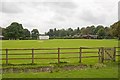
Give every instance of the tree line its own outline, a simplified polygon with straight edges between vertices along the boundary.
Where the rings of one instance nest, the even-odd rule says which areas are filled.
[[[0,28],[2,31],[2,35],[4,36],[3,39],[9,40],[7,39],[12,40],[18,40],[16,39],[23,40],[27,40],[34,39],[34,40],[38,39],[39,35],[39,31],[37,29],[33,29],[32,31],[27,30],[29,29],[24,29],[22,25],[23,24],[16,23],[18,22],[15,22],[11,23],[11,25],[5,28],[1,28],[0,26]]]
[[[46,34],[44,35],[49,35],[51,39],[71,39],[84,38],[80,36],[85,35],[97,35],[97,38],[100,39],[116,39],[114,38],[120,39],[120,21],[119,21],[117,22],[116,22],[109,27],[105,27],[101,25],[96,26],[92,25],[93,26],[82,27],[81,29],[78,27],[75,29],[70,28],[66,29],[59,29],[53,28],[55,29],[49,29],[49,31],[44,33]],[[5,37],[2,39],[12,39],[16,40],[17,39],[24,40],[28,40],[32,39],[34,40],[38,39],[40,34],[38,30],[37,29],[33,29],[32,31],[27,30],[29,29],[24,29],[22,25],[23,24],[16,23],[18,22],[14,22],[10,24],[11,25],[5,28],[1,28],[0,26],[0,30],[2,30],[2,35]]]
[[[59,29],[53,28],[55,29],[48,29],[50,30],[46,33],[45,34],[50,36],[50,38],[60,38],[67,39],[80,38],[84,38],[80,36],[85,35],[97,35],[98,37],[96,38],[101,39],[110,39],[119,38],[120,40],[120,21],[119,21],[115,23],[109,27],[105,27],[101,25],[99,25],[95,27],[94,25],[85,27],[82,27],[81,29],[78,27],[75,29],[70,28],[66,29]]]

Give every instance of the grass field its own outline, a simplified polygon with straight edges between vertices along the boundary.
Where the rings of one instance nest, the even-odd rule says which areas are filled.
[[[111,47],[118,46],[118,41],[116,40],[95,40],[89,39],[91,40],[85,39],[56,39],[52,40],[52,39],[50,40],[3,40],[2,43],[2,48],[51,48],[66,47],[77,48],[82,46],[93,47]]]
[[[117,68],[115,66],[113,67],[109,66],[111,67],[108,67],[100,69],[91,69],[89,68],[85,70],[77,70],[67,71],[53,72],[54,73],[47,72],[33,73],[20,73],[14,74],[16,73],[3,74],[3,77],[6,78],[117,78],[118,76]]]
[[[116,40],[95,40],[89,39],[91,40],[83,39],[55,39],[53,40],[3,40],[2,43],[2,48],[59,48],[57,47],[64,48],[71,48],[88,47],[117,47],[118,45],[118,41]],[[107,66],[100,69],[96,69],[86,68],[88,69],[77,71],[79,70],[68,71],[64,71],[65,75],[62,75],[63,71],[51,73],[47,72],[33,73],[16,73],[7,73],[3,74],[3,77],[6,78],[39,78],[68,78],[66,77],[71,78],[71,77],[74,78],[117,78],[118,76],[118,69],[117,62],[115,63],[104,64]],[[35,60],[35,63],[38,65],[29,65],[28,67],[34,67],[38,66],[53,65],[49,63],[57,63],[57,60]],[[94,64],[98,63],[98,58],[89,58],[87,59],[82,59],[82,63],[85,64]],[[31,62],[31,60],[12,60],[8,62],[11,64],[30,64]],[[78,64],[79,59],[64,59],[66,60],[61,60],[61,62],[68,62],[65,64]],[[39,58],[42,57],[57,57],[57,55],[55,54],[51,55],[36,55],[35,57]],[[77,54],[62,54],[61,57],[78,56],[80,56]],[[21,57],[28,58],[32,56],[8,56],[12,58],[19,57],[17,58]],[[13,53],[24,53],[24,51],[22,51],[12,52],[12,51],[8,53],[10,54]],[[96,54],[85,54],[85,55],[89,56],[90,55],[98,55]],[[26,65],[22,65],[23,68],[28,66]],[[2,61],[3,65],[5,62],[6,61]],[[17,65],[16,67],[21,67],[21,66]],[[50,51],[53,52],[57,52],[55,51]],[[4,50],[3,53],[4,54],[5,54]],[[2,56],[3,58],[6,56]],[[5,66],[3,67],[7,67],[9,66]],[[75,51],[74,49],[73,52]],[[27,51],[30,52],[32,51]],[[67,52],[66,50],[65,52]],[[68,52],[70,52],[69,50]],[[82,55],[84,56],[84,54]]]
[[[61,39],[57,39],[55,40],[28,40],[30,41],[26,40],[10,40],[2,41],[2,48],[59,48],[57,47],[62,48],[66,48],[64,47],[71,48],[87,47],[114,47],[118,45],[118,41],[116,40],[94,40],[78,39],[74,40],[76,39],[65,39],[59,40]],[[39,54],[41,55],[35,55],[35,58],[42,58],[40,57],[44,58],[42,57],[47,58],[57,58],[57,54],[53,54],[51,55],[52,54],[43,55]],[[48,63],[55,63],[58,61],[56,60],[35,60],[35,62],[43,64]],[[31,63],[31,61],[29,60],[18,60],[14,61],[12,60],[8,62],[10,63],[14,63],[16,64],[21,63],[25,64],[26,63]],[[85,63],[87,62],[88,65],[88,63],[92,64],[90,63],[94,63],[98,62],[98,58],[91,58],[91,60],[89,59],[85,59],[81,60]],[[8,56],[11,58],[31,58],[31,55],[26,55],[28,56],[23,55],[19,55],[15,56],[13,55]],[[71,57],[79,57],[79,54],[61,54],[61,58],[69,57],[73,56]],[[65,62],[67,61],[73,63],[78,63],[78,60],[80,59],[68,59],[70,60],[66,59],[68,60],[62,60],[60,61]],[[15,52],[13,51],[9,51],[9,54],[14,53],[31,53],[31,51],[19,51]],[[63,50],[60,52],[79,52],[79,50]],[[55,52],[57,53],[57,50],[49,50],[44,51],[34,51],[37,52]],[[92,55],[96,56],[99,54],[95,53],[97,54],[84,54],[81,56],[88,55],[86,56]],[[99,50],[92,50],[97,52]],[[4,50],[3,53],[4,54],[5,54]],[[5,63],[5,61],[2,62]],[[3,58],[5,57],[4,55]]]

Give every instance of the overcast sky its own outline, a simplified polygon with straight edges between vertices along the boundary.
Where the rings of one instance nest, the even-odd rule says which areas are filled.
[[[76,29],[74,28],[81,27],[79,28],[94,25],[100,25],[109,26],[115,22],[118,21],[118,1],[120,0],[2,0],[2,1],[0,4],[0,26],[2,27],[6,27],[12,23],[13,22],[18,22],[22,24],[24,28],[31,30],[34,28],[37,28],[41,34],[42,33],[46,32],[51,28],[56,28],[58,29],[65,28],[65,29],[70,27]]]

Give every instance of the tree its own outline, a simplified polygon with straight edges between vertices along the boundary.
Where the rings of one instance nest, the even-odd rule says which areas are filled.
[[[112,38],[111,34],[110,29],[109,27],[106,27],[104,28],[105,32],[105,38],[107,39],[111,39]]]
[[[95,28],[94,33],[97,34],[100,29],[103,28],[103,29],[105,28],[101,25],[99,25]]]
[[[0,27],[0,35],[2,35],[2,27]]]
[[[78,26],[76,31],[77,33],[75,34],[80,34],[80,30]]]
[[[1,38],[3,39],[8,39],[8,37],[6,35],[7,33],[5,28],[1,28],[1,33],[0,34],[5,37]]]
[[[85,27],[82,27],[81,30],[81,34],[83,35],[87,35],[88,33]]]
[[[0,27],[0,34],[2,31],[2,27]]]
[[[111,35],[115,37],[119,38],[120,41],[120,21],[117,22],[110,26],[111,30]]]
[[[55,27],[53,33],[54,31],[54,37],[58,36],[57,35],[57,31]]]
[[[92,28],[88,26],[89,27],[86,27],[87,36],[89,34],[92,34]]]
[[[91,35],[95,35],[96,34],[95,31],[95,26],[93,24],[90,28],[90,33]]]
[[[4,35],[7,37],[9,38],[7,39],[16,39],[14,40],[19,39],[23,36],[23,29],[22,24],[16,23],[18,22],[13,22],[12,24],[5,29],[6,34]]]
[[[66,36],[67,34],[65,30],[66,29],[61,29],[59,33],[59,37],[63,37],[62,38]]]
[[[102,29],[99,29],[97,33],[98,37],[98,38],[103,39],[105,35],[105,31],[104,28],[100,28]]]
[[[39,31],[37,29],[33,29],[31,32],[31,35],[32,39],[37,40],[39,37]]]
[[[80,35],[80,30],[78,26],[76,30],[75,28],[73,31],[73,35]]]
[[[30,31],[27,29],[23,29],[23,39],[27,40],[30,39]]]
[[[73,33],[73,29],[72,28],[68,28],[67,31],[67,36],[73,36],[74,34]]]
[[[54,30],[52,29],[51,28],[47,34],[48,35],[51,37],[55,36],[54,35]]]

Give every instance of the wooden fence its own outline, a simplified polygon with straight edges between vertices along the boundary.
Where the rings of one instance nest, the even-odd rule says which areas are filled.
[[[1,50],[5,52],[5,54],[1,53],[3,54],[0,54],[0,55],[4,55],[5,57],[6,58],[1,58],[0,60],[5,60],[7,65],[8,63],[9,65],[9,60],[31,60],[33,65],[35,63],[34,60],[37,59],[57,59],[59,65],[61,59],[64,59],[77,58],[79,59],[79,63],[83,62],[82,61],[82,58],[91,58],[96,57],[100,60],[98,61],[103,63],[106,59],[104,58],[105,56],[104,57],[105,54],[104,49],[107,49],[104,47],[81,47],[79,48],[40,48],[34,49],[36,48],[28,49],[0,49]],[[45,57],[41,58],[35,58],[34,56],[38,54],[57,54],[57,58],[43,58]],[[112,59],[109,53],[109,55],[111,59],[111,60],[115,61],[116,60],[116,56],[120,56],[120,54],[115,54],[118,53],[120,52],[120,50],[119,52],[120,47],[114,47],[113,50],[113,54]],[[31,58],[9,58],[9,55],[27,55],[31,55]],[[19,51],[17,50],[24,51],[30,50],[31,52],[28,54],[28,53],[14,54],[16,53],[9,54],[9,51]],[[62,55],[60,54],[79,54],[79,56],[75,57],[71,57],[63,58],[59,57]],[[97,56],[81,56],[86,53],[96,53],[99,55]],[[47,52],[37,53],[36,52],[34,52],[38,50],[46,50],[51,52]],[[61,50],[68,50],[72,52],[62,52],[61,52]],[[84,50],[98,50],[96,51],[82,51]],[[52,52],[49,50],[57,50],[57,52]],[[78,52],[73,52],[71,51],[74,50],[78,50]],[[110,49],[109,47],[108,49]]]

